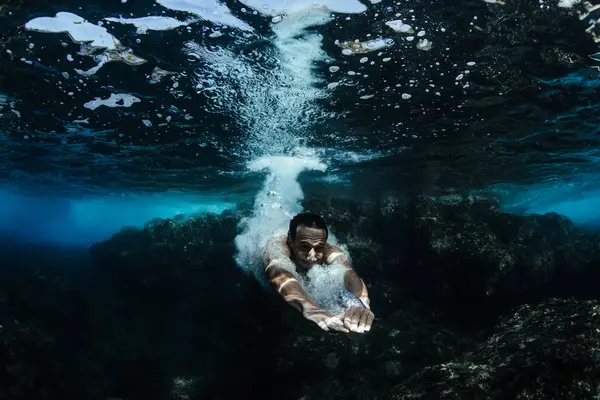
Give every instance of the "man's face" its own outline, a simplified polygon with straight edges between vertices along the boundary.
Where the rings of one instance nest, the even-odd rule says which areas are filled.
[[[324,255],[326,240],[326,235],[325,230],[310,228],[301,225],[297,227],[295,240],[292,243],[292,249],[299,264],[305,267],[309,267],[322,262]]]

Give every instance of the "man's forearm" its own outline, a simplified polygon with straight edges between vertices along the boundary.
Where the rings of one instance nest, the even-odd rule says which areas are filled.
[[[343,266],[346,270],[344,273],[344,286],[348,291],[360,299],[367,308],[370,308],[370,302],[366,286],[363,281],[352,268],[351,262],[348,256],[340,249],[334,246],[334,249],[329,255],[326,262],[331,265],[337,265]]]
[[[272,286],[282,297],[285,301],[304,314],[309,313],[318,309],[318,307],[314,301],[306,294],[301,285],[293,274],[275,263],[271,263],[266,269],[267,276]]]
[[[353,269],[348,269],[344,275],[344,285],[347,290],[354,295],[360,299],[367,308],[370,308],[370,301],[368,295],[368,291],[364,282],[356,273]]]

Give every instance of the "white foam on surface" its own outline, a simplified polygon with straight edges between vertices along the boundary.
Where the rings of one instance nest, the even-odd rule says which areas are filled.
[[[0,189],[0,230],[16,236],[22,240],[72,246],[87,246],[109,238],[124,227],[141,227],[154,218],[171,218],[178,215],[195,215],[209,212],[219,214],[228,209],[235,209],[235,204],[224,201],[214,196],[165,194],[160,195],[154,194],[139,195],[97,196],[74,199],[69,199],[47,196],[30,196],[21,194],[9,188]]]
[[[24,25],[27,30],[50,33],[68,33],[73,41],[79,43],[88,43],[93,47],[110,49],[114,49],[120,46],[120,42],[103,27],[90,23],[78,15],[68,12],[58,12],[55,17],[39,17],[31,20]]]
[[[195,15],[205,20],[208,20],[218,24],[234,27],[246,31],[253,31],[253,28],[245,22],[235,17],[228,8],[217,0],[156,0],[157,3],[166,8],[173,10],[187,12]]]
[[[305,12],[311,9],[320,9],[327,11],[338,13],[361,13],[367,10],[366,6],[357,0],[239,0],[239,2],[254,9],[263,15],[272,16],[277,16],[283,14],[291,14],[301,12]]]
[[[304,195],[298,180],[299,174],[303,171],[310,170],[325,171],[327,167],[319,159],[279,156],[268,156],[254,160],[248,164],[248,170],[255,172],[267,171],[267,175],[262,188],[258,193],[255,199],[253,213],[248,217],[243,218],[240,224],[241,232],[235,239],[235,243],[237,251],[235,258],[238,266],[248,273],[254,276],[265,285],[262,262],[263,251],[269,239],[287,233],[289,222],[293,216],[303,211],[301,205]]]
[[[134,18],[115,18],[113,17],[105,18],[106,21],[123,24],[133,24],[137,29],[137,33],[142,34],[149,30],[156,31],[164,31],[174,29],[182,26],[186,26],[193,22],[193,20],[185,21],[187,22],[180,21],[174,18],[161,16],[146,16],[148,17]]]
[[[119,107],[131,107],[135,103],[141,102],[140,98],[127,94],[120,93],[118,94],[112,93],[108,99],[102,99],[97,97],[93,100],[89,101],[84,104],[84,107],[89,109],[94,110],[99,107],[104,106],[112,108]]]

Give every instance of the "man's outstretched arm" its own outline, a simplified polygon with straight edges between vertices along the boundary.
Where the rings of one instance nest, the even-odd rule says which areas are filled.
[[[305,318],[318,324],[322,329],[327,331],[330,329],[346,332],[349,330],[344,327],[342,320],[319,308],[313,299],[307,295],[293,273],[288,270],[294,265],[289,258],[290,254],[284,238],[276,238],[269,241],[266,247],[264,257],[264,270],[267,278],[275,291],[281,295],[284,300],[302,313]]]
[[[362,333],[370,330],[374,319],[374,315],[370,308],[370,301],[368,295],[368,291],[364,282],[353,269],[349,258],[338,246],[330,246],[326,259],[327,263],[331,265],[342,265],[346,270],[344,273],[344,286],[348,291],[360,299],[366,308],[358,307],[352,307],[347,310],[344,315],[344,326],[354,332]]]
[[[344,285],[347,290],[361,300],[366,307],[370,309],[370,302],[367,288],[364,282],[353,269],[349,257],[338,247],[332,245],[326,259],[329,265],[338,264],[343,266],[347,269],[344,274]]]

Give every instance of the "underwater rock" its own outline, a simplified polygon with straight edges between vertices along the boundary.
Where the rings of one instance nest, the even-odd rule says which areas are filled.
[[[78,393],[90,383],[90,364],[80,353],[84,343],[86,300],[81,271],[84,266],[85,254],[42,246],[37,246],[30,243],[24,245],[0,234],[0,252],[3,256],[0,271],[0,357],[2,364],[0,371],[0,398],[9,400],[26,399],[50,400],[65,397],[67,393]]]
[[[142,358],[153,366],[150,380],[157,381],[169,375],[171,383],[192,379],[185,389],[188,397],[216,395],[227,380],[237,380],[244,389],[260,385],[256,370],[272,378],[268,390],[286,398],[377,398],[383,390],[409,378],[417,370],[447,362],[476,347],[476,338],[496,324],[498,315],[528,299],[556,294],[576,294],[597,263],[598,236],[574,227],[569,221],[556,215],[518,217],[503,213],[495,200],[482,197],[449,196],[437,198],[418,196],[411,200],[391,198],[373,202],[314,198],[303,201],[305,209],[323,214],[336,238],[349,249],[355,268],[368,285],[376,318],[372,331],[365,335],[325,334],[273,294],[266,292],[232,262],[239,214],[209,215],[188,220],[155,220],[143,230],[126,230],[93,247],[95,292],[91,306],[93,326],[102,327],[102,337],[93,336],[107,351],[96,356],[114,367],[114,381],[126,382],[133,360]],[[172,387],[169,393],[182,393],[182,387]],[[153,350],[153,359],[147,360],[148,348]]]
[[[429,365],[452,359],[476,347],[473,335],[467,335],[452,328],[417,303],[409,303],[383,319],[376,316],[372,330],[367,334],[343,334],[335,333],[325,334],[317,327],[298,316],[294,330],[288,334],[283,342],[275,349],[277,378],[286,389],[286,398],[295,399],[302,398],[309,400],[326,398],[345,399],[386,399],[387,389],[408,378],[415,372]],[[302,381],[297,378],[303,376]]]
[[[537,305],[525,305],[520,307],[509,316],[502,319],[492,335],[474,351],[453,361],[429,366],[395,388],[395,395],[390,398],[398,400],[422,398],[449,399],[467,398],[478,399],[533,399],[550,398],[573,399],[594,399],[600,395],[600,350],[599,321],[600,305],[599,301],[584,301],[552,299]]]
[[[134,385],[135,398],[230,398],[236,390],[256,390],[262,383],[256,380],[255,371],[268,361],[265,350],[275,344],[280,336],[280,317],[285,315],[279,307],[286,306],[274,301],[251,276],[247,276],[234,262],[234,239],[237,232],[238,214],[226,212],[221,215],[208,214],[187,219],[155,219],[143,229],[127,229],[115,235],[111,239],[93,246],[91,250],[93,265],[90,281],[94,282],[90,305],[90,342],[94,347],[94,359],[111,370],[112,396],[124,396],[123,387],[133,380],[154,382],[151,388]],[[134,365],[144,361],[145,371],[136,373]]]
[[[466,300],[485,297],[508,298],[536,298],[549,295],[587,296],[595,292],[586,282],[599,274],[600,258],[600,235],[586,231],[575,226],[566,218],[554,213],[543,215],[515,216],[502,212],[497,201],[493,199],[455,196],[448,196],[437,199],[421,196],[414,200],[410,224],[412,232],[407,260],[414,265],[405,267],[412,271],[418,285],[432,295],[449,296]]]
[[[143,229],[126,229],[90,249],[91,267],[61,269],[60,261],[17,275],[3,274],[0,280],[0,354],[6,362],[6,370],[0,374],[0,397],[10,399],[75,397],[93,399],[239,398],[240,393],[256,392],[265,398],[316,400],[322,398],[365,399],[390,398],[386,388],[395,388],[394,396],[420,392],[437,399],[436,390],[448,384],[450,367],[461,377],[467,394],[479,386],[468,386],[476,381],[496,392],[534,387],[534,379],[549,377],[565,365],[569,374],[571,365],[555,363],[553,371],[537,366],[553,362],[563,351],[573,355],[574,369],[584,381],[594,370],[575,370],[585,363],[597,369],[592,315],[598,303],[581,300],[551,300],[536,306],[522,306],[528,299],[546,299],[552,296],[594,297],[598,260],[598,235],[577,228],[556,214],[520,217],[503,213],[493,198],[458,196],[437,197],[419,196],[409,199],[391,197],[374,201],[306,198],[304,208],[323,214],[338,241],[348,248],[356,270],[367,282],[375,318],[372,330],[366,335],[325,333],[235,265],[234,257],[240,212],[152,221]],[[12,257],[5,251],[5,260],[21,268],[24,257]],[[550,383],[562,391],[568,382],[557,378]],[[528,375],[514,375],[519,362]],[[589,360],[578,349],[587,344]],[[480,376],[472,365],[483,365]]]
[[[322,213],[330,224],[332,232],[347,246],[358,274],[374,287],[369,291],[376,297],[384,293],[385,297],[372,302],[385,304],[397,298],[414,298],[439,303],[454,302],[458,305],[488,300],[513,306],[531,299],[542,298],[552,295],[588,297],[594,295],[595,290],[592,284],[600,275],[600,235],[574,226],[568,219],[557,214],[517,216],[502,212],[496,199],[480,196],[444,196],[437,198],[417,196],[411,200],[393,199],[355,204],[350,200],[311,200],[304,203],[306,208]]]

